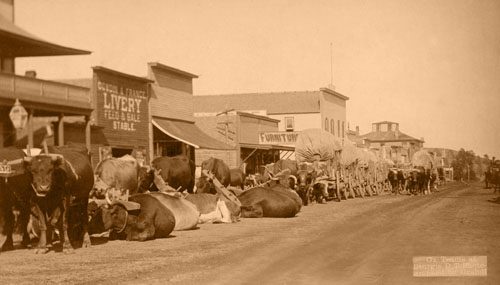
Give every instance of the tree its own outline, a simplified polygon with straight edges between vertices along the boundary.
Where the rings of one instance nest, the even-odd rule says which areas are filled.
[[[463,179],[465,180],[469,178],[474,180],[476,177],[473,165],[474,164],[475,156],[473,150],[465,151],[462,147],[458,152],[453,162],[452,161],[452,166],[454,170],[454,179],[459,180]]]

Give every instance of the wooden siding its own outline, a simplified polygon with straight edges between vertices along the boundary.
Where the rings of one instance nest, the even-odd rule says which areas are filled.
[[[238,167],[239,159],[237,156],[238,153],[237,150],[219,150],[199,149],[195,149],[195,162],[196,166],[201,166],[201,163],[206,160],[212,157],[220,159],[224,161],[230,168],[234,168]]]
[[[164,87],[176,90],[187,93],[186,95],[192,95],[193,93],[192,79],[159,69],[151,66],[153,79],[160,87]]]
[[[150,103],[151,107],[151,113],[153,117],[167,118],[187,121],[194,122],[193,113],[193,100],[192,95],[184,92],[179,91],[169,88],[162,87],[155,85],[151,85],[151,99]]]

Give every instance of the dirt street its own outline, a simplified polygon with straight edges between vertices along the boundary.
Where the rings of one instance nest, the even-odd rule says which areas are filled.
[[[93,239],[94,247],[78,250],[71,254],[51,252],[45,255],[35,255],[32,250],[22,249],[0,253],[0,284],[46,283],[163,284],[167,283],[186,284],[465,284],[500,284],[500,204],[490,201],[496,199],[497,195],[477,184],[470,185],[455,183],[442,187],[439,192],[425,196],[398,196],[386,195],[304,207],[297,217],[288,219],[245,219],[235,224],[207,224],[194,231],[174,232],[170,238],[144,242],[107,241],[103,238]],[[488,277],[413,277],[412,257],[417,256],[487,256]]]

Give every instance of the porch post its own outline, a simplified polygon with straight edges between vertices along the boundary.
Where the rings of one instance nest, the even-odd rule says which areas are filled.
[[[34,110],[29,108],[28,113],[27,129],[28,133],[28,148],[31,149],[34,147],[34,141],[33,126]]]
[[[91,131],[90,116],[85,116],[85,143],[87,148],[90,153],[91,151]]]
[[[64,115],[62,112],[58,117],[57,128],[58,140],[57,145],[59,146],[63,146],[64,144]]]

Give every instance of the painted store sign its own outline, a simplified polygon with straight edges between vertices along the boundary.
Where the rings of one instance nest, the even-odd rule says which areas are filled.
[[[145,84],[143,91],[136,86],[128,86],[114,82],[109,82],[98,78],[97,83],[97,98],[99,113],[100,125],[113,130],[131,132],[136,132],[139,128],[146,127],[147,129],[148,117],[147,95]]]
[[[259,144],[263,144],[284,145],[295,145],[299,132],[264,132],[259,134]]]

